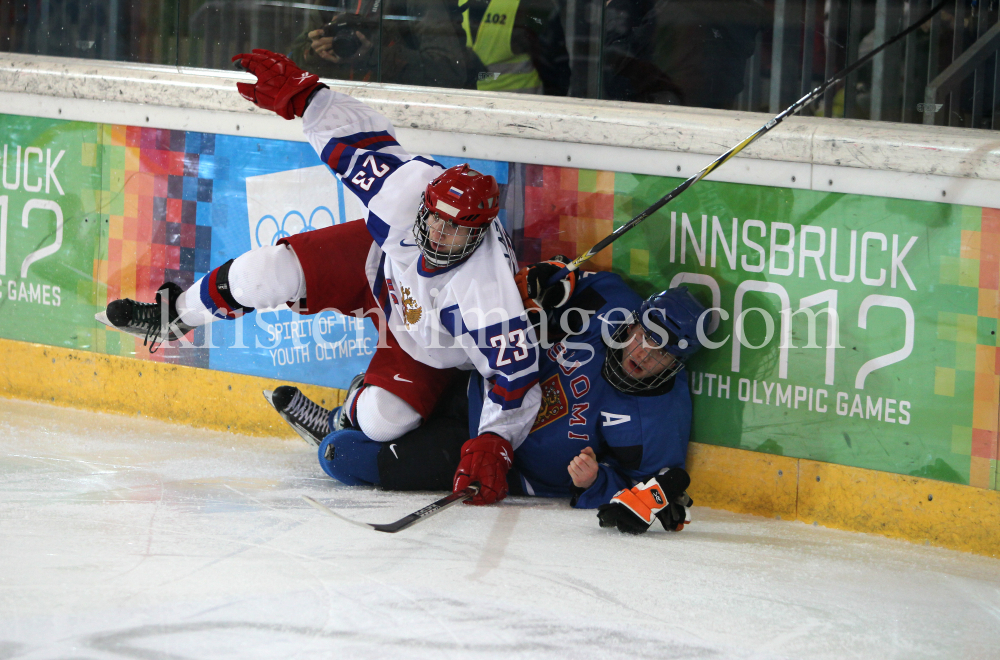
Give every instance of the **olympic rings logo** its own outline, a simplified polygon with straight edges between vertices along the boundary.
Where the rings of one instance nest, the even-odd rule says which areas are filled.
[[[307,220],[303,214],[296,210],[289,211],[279,223],[274,215],[268,214],[260,218],[256,226],[255,235],[256,247],[261,247],[267,245],[275,245],[280,239],[289,237],[293,235],[317,229],[313,221],[319,213],[324,213],[329,217],[330,225],[338,224],[337,218],[331,210],[324,206],[319,206],[312,211]],[[268,237],[266,225],[273,226],[273,233]],[[262,236],[262,227],[265,227],[263,238]]]

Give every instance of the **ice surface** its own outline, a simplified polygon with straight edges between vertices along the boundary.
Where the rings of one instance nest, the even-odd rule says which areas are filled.
[[[375,658],[656,658],[942,658],[1000,658],[1000,560],[806,525],[694,508],[694,523],[681,533],[627,537],[598,528],[592,511],[574,511],[563,501],[519,498],[488,508],[455,507],[394,536],[361,529],[322,514],[300,498],[304,493],[357,520],[390,522],[438,498],[433,494],[395,494],[338,485],[321,474],[313,450],[300,440],[259,439],[0,399],[0,551],[0,659]]]

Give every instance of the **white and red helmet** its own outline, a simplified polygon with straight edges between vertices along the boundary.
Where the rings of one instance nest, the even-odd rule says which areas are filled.
[[[482,241],[488,228],[499,212],[499,187],[494,176],[481,174],[464,164],[449,168],[427,185],[414,227],[416,241],[429,265],[433,267],[442,267],[457,263],[471,254]],[[436,216],[434,229],[428,226],[432,216]]]

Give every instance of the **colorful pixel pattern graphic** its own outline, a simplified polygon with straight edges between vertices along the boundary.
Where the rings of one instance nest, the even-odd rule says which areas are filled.
[[[518,246],[520,253],[518,257],[522,264],[531,263],[560,254],[572,259],[581,254],[612,232],[614,228],[614,173],[610,172],[531,165],[525,165],[524,189],[524,229]],[[612,252],[605,249],[584,266],[584,270],[610,270],[612,266]]]
[[[213,212],[213,179],[227,176],[227,164],[216,160],[214,155],[215,135],[103,124],[99,143],[84,152],[99,155],[104,171],[101,199],[101,223],[106,230],[94,268],[94,280],[99,283],[98,300],[104,304],[120,297],[152,302],[159,286],[170,280],[186,288],[210,270]],[[155,352],[148,351],[141,339],[108,330],[96,338],[96,349],[103,352],[202,367],[208,367],[208,349],[164,346]],[[199,330],[193,339],[196,346],[202,342]]]
[[[952,453],[969,456],[969,485],[985,488],[997,488],[998,436],[998,408],[1000,404],[1000,352],[997,348],[997,320],[1000,315],[1000,210],[966,207],[964,211],[959,256],[942,256],[940,266],[940,284],[973,288],[978,290],[978,309],[972,314],[938,312],[938,338],[954,343],[954,366],[936,366],[934,376],[934,393],[938,396],[972,398],[971,423],[952,425]]]

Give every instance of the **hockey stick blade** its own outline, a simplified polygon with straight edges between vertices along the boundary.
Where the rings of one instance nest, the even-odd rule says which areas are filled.
[[[479,492],[479,483],[474,483],[467,488],[460,492],[452,493],[392,523],[382,524],[366,523],[352,520],[341,515],[310,497],[304,495],[301,497],[310,504],[321,511],[346,522],[359,526],[373,529],[380,532],[395,533],[403,530],[426,518],[436,514],[454,505],[474,497]]]
[[[312,498],[304,495],[301,497],[308,503],[320,511],[348,523],[366,528],[375,527],[367,523],[359,522],[348,518],[336,512]]]

